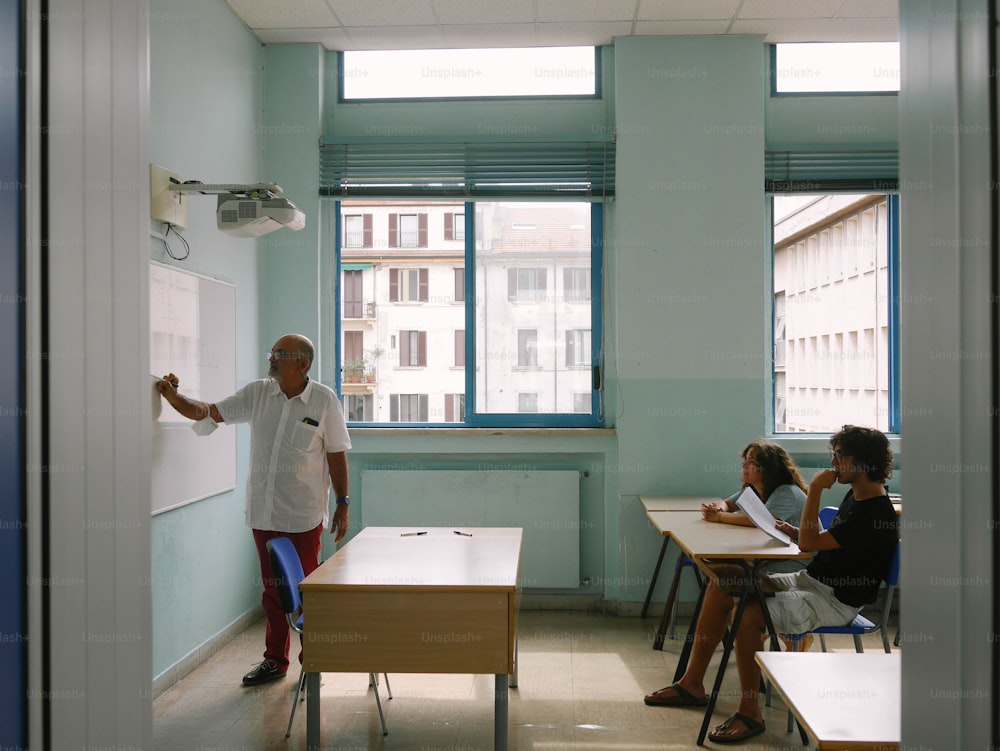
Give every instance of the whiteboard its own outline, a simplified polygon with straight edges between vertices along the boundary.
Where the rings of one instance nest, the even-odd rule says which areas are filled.
[[[156,262],[150,262],[150,375],[161,376],[171,372],[179,376],[181,392],[196,399],[215,402],[235,392],[236,288],[231,284]],[[179,415],[159,394],[151,377],[150,381],[153,424],[151,478],[152,514],[156,514],[236,488],[236,431],[222,426],[209,436],[198,437],[190,427],[192,423]]]

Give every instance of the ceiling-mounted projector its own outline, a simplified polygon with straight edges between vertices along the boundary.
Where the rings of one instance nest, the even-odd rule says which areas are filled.
[[[195,181],[170,184],[170,190],[183,192],[218,195],[217,212],[217,226],[219,230],[238,237],[255,237],[267,234],[283,227],[298,231],[305,227],[305,215],[290,200],[280,197],[282,190],[277,184],[207,184]]]
[[[305,227],[305,214],[288,200],[283,198],[257,199],[232,195],[219,195],[217,209],[217,225],[220,230],[239,237],[256,237],[284,227],[298,231]]]

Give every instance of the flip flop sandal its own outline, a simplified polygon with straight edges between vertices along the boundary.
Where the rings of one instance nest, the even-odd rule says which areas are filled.
[[[697,697],[676,683],[647,695],[644,699],[645,704],[652,706],[707,706],[708,702],[708,697]],[[673,689],[675,695],[665,696],[661,696],[662,692]]]
[[[738,743],[761,734],[765,731],[765,725],[761,722],[757,721],[738,712],[731,715],[728,719],[717,727],[708,735],[708,739],[715,743],[726,744]],[[742,722],[746,728],[746,732],[735,734],[728,734],[720,735],[719,731],[729,730],[736,721]]]

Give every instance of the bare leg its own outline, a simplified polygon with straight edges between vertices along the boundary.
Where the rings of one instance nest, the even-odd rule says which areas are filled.
[[[756,653],[761,647],[761,630],[766,627],[760,603],[756,601],[748,601],[745,606],[738,631],[735,638],[736,659],[741,690],[738,712],[743,715],[759,722],[762,718],[758,697],[761,674],[760,669],[754,658]],[[734,721],[727,730],[722,731],[717,728],[714,732],[718,735],[739,735],[747,731],[743,721]]]
[[[694,641],[688,665],[685,672],[676,683],[693,696],[700,698],[706,696],[704,685],[704,678],[716,648],[723,639],[734,603],[733,599],[721,591],[714,583],[710,583],[707,588],[700,616],[696,626]],[[655,693],[662,696],[669,697],[676,693],[671,689],[665,689]]]

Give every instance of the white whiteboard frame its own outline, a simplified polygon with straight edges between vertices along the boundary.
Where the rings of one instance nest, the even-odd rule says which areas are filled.
[[[188,382],[193,388],[188,394],[205,401],[217,401],[235,392],[236,288],[233,284],[150,260],[150,376],[160,376],[168,355],[156,350],[165,330],[175,326],[178,312],[185,320],[186,332],[196,338],[193,356],[173,363],[165,370],[179,375],[182,392]],[[208,436],[197,436],[191,428],[191,422],[177,415],[158,393],[151,377],[152,441],[150,476],[152,516],[236,489],[236,430],[223,426]]]

